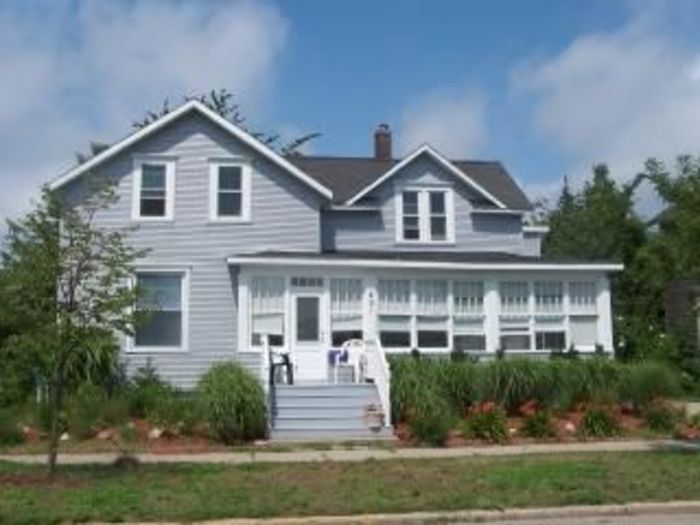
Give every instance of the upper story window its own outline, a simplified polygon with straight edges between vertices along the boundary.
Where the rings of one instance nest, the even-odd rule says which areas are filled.
[[[250,220],[250,167],[247,163],[238,161],[213,161],[210,166],[211,192],[210,198],[211,220],[237,222]]]
[[[399,194],[399,200],[397,222],[397,241],[402,242],[443,243],[454,242],[454,214],[452,192],[449,188],[405,188]]]
[[[134,175],[134,197],[132,213],[133,218],[139,220],[169,220],[173,218],[174,200],[174,186],[175,164],[174,160],[154,159],[136,159]]]

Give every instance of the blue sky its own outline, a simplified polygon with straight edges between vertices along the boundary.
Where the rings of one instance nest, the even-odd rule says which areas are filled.
[[[0,68],[6,81],[0,91],[0,182],[6,190],[0,196],[0,211],[9,216],[23,210],[39,185],[67,167],[90,139],[113,141],[128,132],[131,121],[167,97],[177,101],[181,94],[223,87],[237,94],[251,124],[292,137],[310,130],[324,133],[309,147],[314,154],[367,155],[371,150],[371,133],[378,122],[388,122],[394,131],[396,153],[404,153],[422,142],[429,142],[451,157],[501,159],[532,196],[555,194],[565,173],[580,182],[594,163],[607,160],[620,180],[630,178],[650,155],[671,159],[679,153],[697,153],[700,143],[700,45],[695,22],[700,18],[700,2],[648,0],[406,1],[335,0],[171,2],[21,1],[0,3]]]

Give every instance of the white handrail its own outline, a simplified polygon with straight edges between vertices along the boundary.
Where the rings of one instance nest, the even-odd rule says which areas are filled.
[[[384,425],[387,427],[391,426],[390,384],[391,374],[388,361],[384,350],[378,338],[373,340],[365,342],[365,347],[371,350],[367,354],[370,359],[371,375],[377,388],[384,417]]]

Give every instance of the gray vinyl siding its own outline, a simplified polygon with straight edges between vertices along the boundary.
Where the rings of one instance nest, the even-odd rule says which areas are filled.
[[[97,216],[97,224],[109,228],[139,226],[130,236],[133,247],[150,249],[146,263],[190,270],[189,321],[188,351],[181,353],[123,354],[128,370],[133,371],[150,361],[162,377],[183,388],[192,387],[198,379],[213,363],[224,360],[238,359],[253,371],[260,372],[260,354],[237,352],[237,269],[228,267],[226,258],[235,254],[273,249],[317,252],[320,244],[320,208],[322,198],[304,184],[243,144],[214,124],[198,115],[189,115],[173,123],[104,164],[95,176],[109,178],[115,182],[120,200]],[[131,218],[134,155],[168,155],[176,159],[174,221],[134,223]],[[244,157],[252,161],[252,185],[251,222],[243,224],[210,222],[209,158]],[[76,204],[84,195],[85,181],[77,180],[64,189]]]
[[[334,250],[405,250],[482,251],[500,251],[521,254],[528,254],[522,231],[522,218],[516,215],[498,215],[472,214],[473,202],[484,199],[428,157],[424,155],[366,196],[366,204],[380,207],[380,211],[323,211],[323,248]],[[402,185],[449,185],[454,191],[455,223],[455,243],[439,245],[396,243],[396,217],[395,186]]]

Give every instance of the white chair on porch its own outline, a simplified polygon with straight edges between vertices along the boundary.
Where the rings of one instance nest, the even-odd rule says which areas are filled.
[[[351,339],[344,342],[341,346],[341,355],[347,355],[347,359],[346,366],[352,370],[352,378],[354,383],[360,383],[364,382],[367,365],[366,350],[364,341],[357,339]],[[338,384],[338,370],[341,364],[339,360],[335,363],[334,372],[334,383]]]

